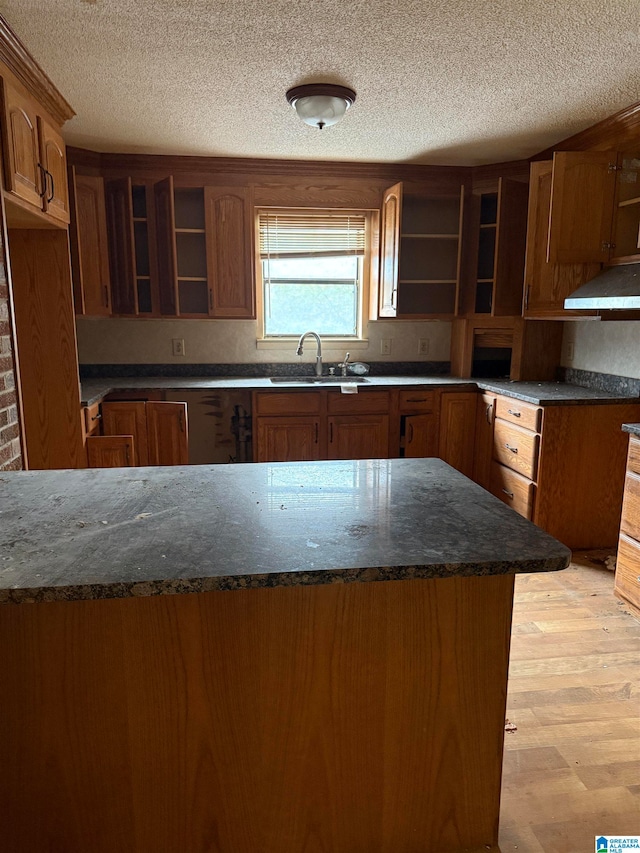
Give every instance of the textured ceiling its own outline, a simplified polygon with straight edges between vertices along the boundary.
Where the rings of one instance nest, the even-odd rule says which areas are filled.
[[[78,114],[64,129],[66,142],[99,151],[332,160],[384,161],[468,165],[519,159],[533,154],[640,99],[640,2],[634,0],[353,0],[127,0],[0,0],[0,11]],[[285,91],[296,84],[320,81],[341,83],[356,89],[358,100],[341,123],[322,132],[303,124],[285,101]]]

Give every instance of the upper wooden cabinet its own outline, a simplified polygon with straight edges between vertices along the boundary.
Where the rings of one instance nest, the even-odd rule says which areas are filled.
[[[249,188],[205,187],[205,219],[207,243],[207,267],[212,298],[211,315],[220,318],[255,318],[254,255],[254,222],[251,192]]]
[[[101,177],[77,175],[73,166],[69,173],[69,185],[71,201],[71,221],[70,236],[75,308],[76,314],[94,316],[109,315],[111,311],[111,294],[108,251],[104,183]]]
[[[599,151],[555,152],[552,166],[550,214],[547,258],[552,263],[605,263],[628,258],[636,259],[640,251],[640,152],[637,148],[633,151]]]
[[[547,261],[552,187],[552,161],[538,161],[531,164],[525,267],[525,280],[523,314],[525,318],[564,319],[570,316],[588,316],[587,312],[564,311],[564,300],[582,284],[594,277],[600,269],[600,263],[557,263]]]
[[[3,144],[5,152],[5,175],[6,189],[10,194],[46,214],[54,221],[65,224],[69,222],[69,205],[67,185],[65,145],[59,132],[48,119],[44,117],[37,103],[30,97],[23,93],[5,78],[2,82],[3,102]]]
[[[595,263],[607,261],[610,257],[611,237],[617,166],[617,153],[609,151],[554,152],[552,168],[548,250],[547,256],[550,263]]]
[[[250,318],[255,316],[253,250],[253,219],[250,190],[246,188],[176,187],[170,177],[154,185],[160,292],[160,310],[162,314],[185,317]]]
[[[521,314],[524,273],[525,244],[526,240],[528,187],[526,183],[499,177],[496,191],[473,193],[468,202],[468,223],[471,236],[468,263],[469,274],[461,295],[460,313],[464,315],[517,316]]]
[[[416,318],[449,318],[457,314],[461,259],[461,237],[464,190],[454,195],[420,195],[407,192],[401,183],[388,188],[383,196],[381,228],[381,259],[378,317]]]
[[[106,181],[105,186],[107,229],[112,301],[112,313],[133,316],[152,316],[156,313],[157,290],[151,263],[148,188],[144,182],[134,183],[130,177]]]

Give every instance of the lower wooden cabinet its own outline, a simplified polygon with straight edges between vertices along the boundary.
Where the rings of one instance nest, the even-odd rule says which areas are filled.
[[[377,414],[365,415],[353,415],[333,416],[328,419],[328,459],[357,459],[384,458],[388,457],[389,441],[389,416]]]
[[[493,460],[491,464],[490,475],[489,491],[525,518],[531,520],[533,512],[535,485],[532,481]]]
[[[469,477],[473,477],[474,448],[477,392],[443,392],[441,396],[439,427],[439,447],[438,456],[465,475]]]
[[[261,462],[268,461],[311,461],[320,459],[320,423],[319,418],[312,416],[287,416],[283,417],[273,416],[264,416],[256,419],[255,434],[256,451],[254,455],[255,461]]]
[[[173,465],[188,464],[188,437],[187,404],[178,402],[131,401],[109,401],[101,405],[102,423],[102,432],[104,437],[131,437],[134,462],[125,464],[146,465]],[[93,467],[112,467],[110,466],[94,465]],[[114,458],[112,453],[107,459]]]
[[[614,589],[617,596],[622,599],[633,609],[636,614],[640,615],[640,439],[633,436],[629,437],[629,445],[621,521]]]
[[[126,435],[106,436],[88,436],[86,441],[88,466],[92,468],[103,467],[127,467],[135,465],[135,457],[133,436]]]
[[[482,394],[476,402],[476,426],[474,456],[474,479],[501,500],[573,549],[605,548],[615,545],[621,506],[624,474],[625,438],[620,429],[622,423],[640,419],[640,404],[538,406],[501,395]]]
[[[253,459],[258,462],[277,461],[301,461],[321,459],[346,459],[389,458],[390,454],[390,416],[391,396],[389,391],[372,391],[354,395],[344,395],[335,390],[318,390],[310,392],[255,392],[253,396],[254,428]]]
[[[412,458],[438,456],[438,416],[439,394],[432,389],[399,391],[398,408],[400,436],[399,445],[401,457]]]

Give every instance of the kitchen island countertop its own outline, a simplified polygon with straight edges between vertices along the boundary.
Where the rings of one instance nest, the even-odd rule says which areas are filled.
[[[229,589],[498,574],[562,569],[569,564],[569,550],[439,459],[404,459],[50,471],[2,473],[0,480],[0,603],[112,598]]]

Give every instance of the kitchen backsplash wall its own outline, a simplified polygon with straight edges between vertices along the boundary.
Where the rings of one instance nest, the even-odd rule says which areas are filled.
[[[306,342],[303,357],[297,357],[295,343],[256,343],[257,321],[230,320],[130,319],[99,319],[78,317],[77,332],[80,364],[193,364],[290,363],[315,361],[315,344],[311,338]],[[352,361],[449,362],[450,355],[451,322],[443,321],[407,322],[403,321],[375,321],[368,325],[368,343],[356,343],[332,347],[327,340],[323,345],[323,361],[329,364],[343,360],[346,349],[350,351]],[[173,356],[173,340],[184,341],[184,356]],[[390,350],[383,353],[383,343],[389,342]]]
[[[562,366],[599,373],[610,374],[640,379],[640,321],[587,321],[565,322],[562,352]]]

